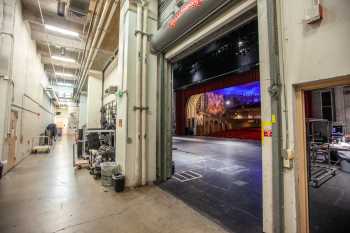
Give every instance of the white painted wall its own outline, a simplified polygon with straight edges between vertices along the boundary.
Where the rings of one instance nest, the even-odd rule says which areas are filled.
[[[324,10],[324,19],[319,23],[312,25],[307,25],[303,20],[305,11],[310,5],[311,1],[301,0],[290,1],[286,0],[281,0],[282,25],[281,36],[283,40],[284,74],[286,81],[287,107],[289,118],[288,124],[290,131],[290,146],[293,150],[295,146],[295,103],[295,98],[294,85],[297,84],[342,76],[350,74],[350,48],[349,44],[350,32],[350,1],[346,0],[320,0]],[[285,170],[285,213],[286,233],[293,233],[297,231],[296,180],[297,171],[295,168],[290,170]]]
[[[121,165],[122,169],[126,176],[126,186],[132,186],[136,185],[137,181],[135,174],[135,168],[137,163],[136,158],[136,147],[135,145],[138,135],[136,131],[136,113],[133,108],[136,104],[136,62],[138,58],[138,54],[136,50],[136,39],[135,35],[136,25],[136,10],[135,5],[131,5],[127,0],[122,6],[121,10],[119,50],[118,57],[118,64],[115,73],[111,72],[116,78],[115,82],[121,91],[125,93],[122,97],[117,97],[117,158],[117,162]],[[148,58],[148,72],[147,81],[148,105],[149,109],[147,117],[147,122],[148,126],[147,133],[147,144],[148,158],[147,165],[148,166],[147,179],[148,183],[156,180],[156,123],[157,117],[156,113],[157,97],[157,57],[151,54]],[[150,1],[149,5],[150,9],[149,28],[151,33],[157,30],[157,15],[157,1]]]
[[[102,95],[102,76],[100,73],[94,72],[90,72],[89,76],[88,77],[88,87],[87,104],[87,128],[100,128],[100,122],[101,116],[100,112],[102,105],[101,99]]]
[[[117,77],[118,73],[118,68],[117,66],[118,58],[115,58],[106,70],[104,74],[104,92],[105,94],[105,90],[112,86],[116,86],[119,88],[121,88],[122,83],[120,82],[122,81],[121,79]],[[103,102],[104,105],[116,100],[116,96],[112,94],[113,95],[105,95],[104,93],[104,98]]]
[[[76,122],[79,110],[79,107],[74,104],[70,104],[69,106],[62,108],[56,109],[56,113],[60,111],[60,114],[55,116],[55,120],[54,121],[57,127],[62,129],[62,135],[74,135],[76,131]]]
[[[47,125],[53,122],[53,114],[54,109],[48,98],[44,93],[43,88],[48,85],[48,79],[45,73],[42,65],[40,56],[36,50],[36,44],[31,38],[30,29],[27,23],[23,20],[20,0],[5,0],[5,14],[4,21],[5,25],[1,29],[9,32],[13,32],[15,41],[14,44],[13,70],[14,90],[13,103],[38,113],[39,115],[13,108],[14,111],[18,111],[19,117],[17,127],[17,136],[18,136],[16,157],[18,161],[22,160],[29,152],[31,147],[30,142],[32,138],[44,132]],[[0,46],[0,60],[6,63],[9,61],[10,53],[9,49],[10,47],[9,40],[2,40]],[[5,99],[6,92],[0,92],[0,99]],[[0,115],[4,115],[4,105],[1,105]],[[15,9],[14,24],[14,28],[12,27],[13,23],[13,9]],[[7,160],[6,153],[1,160]],[[7,71],[1,69],[2,73]],[[29,96],[30,98],[26,97],[25,95]],[[0,140],[3,142],[3,138]]]
[[[85,125],[87,124],[87,96],[84,94],[83,93],[80,97],[79,106],[79,129],[80,129]]]

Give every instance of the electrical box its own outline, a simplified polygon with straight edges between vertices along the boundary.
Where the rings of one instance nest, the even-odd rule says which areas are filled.
[[[312,3],[312,6],[307,9],[305,15],[305,22],[308,24],[316,23],[317,22],[321,20],[322,20],[322,7],[319,0],[317,0]]]
[[[118,89],[118,87],[116,86],[112,86],[108,87],[105,91],[105,94],[109,95],[117,93]]]

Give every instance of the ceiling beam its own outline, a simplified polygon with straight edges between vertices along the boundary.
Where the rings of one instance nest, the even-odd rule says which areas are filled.
[[[42,63],[45,64],[49,64],[49,65],[53,64],[55,66],[55,70],[56,70],[56,66],[60,67],[64,67],[66,69],[75,69],[75,70],[79,69],[80,65],[77,63],[71,63],[59,61],[55,59],[53,59],[48,56],[42,56],[41,59]]]
[[[84,43],[81,43],[81,41],[73,38],[65,37],[61,35],[50,33],[41,28],[41,29],[32,25],[31,27],[32,29],[31,38],[36,41],[47,44],[47,42],[51,45],[68,48],[69,49],[83,50],[84,48]]]
[[[46,24],[55,26],[79,33],[81,36],[83,32],[83,24],[78,23],[74,22],[68,20],[63,17],[45,12],[43,12],[43,16],[45,23]],[[32,11],[28,10],[24,10],[23,18],[33,24],[42,25],[42,20],[40,16],[40,14],[37,14]]]

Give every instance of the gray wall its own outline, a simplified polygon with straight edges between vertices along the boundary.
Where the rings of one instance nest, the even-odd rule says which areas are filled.
[[[31,148],[31,139],[43,132],[48,124],[53,122],[53,115],[48,112],[54,112],[54,108],[49,99],[44,92],[44,88],[49,85],[48,79],[45,73],[41,62],[41,58],[37,52],[35,43],[31,38],[30,29],[27,23],[23,20],[21,4],[20,0],[4,0],[4,19],[3,24],[0,30],[13,33],[15,41],[14,44],[13,69],[14,90],[13,103],[31,110],[40,114],[39,116],[32,113],[18,109],[12,109],[18,112],[19,117],[17,125],[17,141],[16,158],[17,162],[23,159],[29,152]],[[3,37],[0,40],[0,64],[8,64],[10,61],[10,40]],[[0,115],[5,119],[5,106],[1,105]],[[7,73],[6,67],[0,66],[0,73]],[[1,160],[7,160],[7,153],[3,153]],[[0,99],[4,99],[6,94],[0,91]],[[5,127],[1,124],[0,129],[1,137]],[[5,138],[0,138],[2,144]],[[27,94],[30,98],[24,96]]]

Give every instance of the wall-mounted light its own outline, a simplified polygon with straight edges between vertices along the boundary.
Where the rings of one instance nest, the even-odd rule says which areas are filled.
[[[65,62],[74,63],[76,63],[76,60],[71,58],[60,56],[53,55],[52,57],[51,55],[51,58],[57,60]]]
[[[47,25],[46,23],[45,28],[48,30],[60,33],[66,35],[77,37],[79,37],[79,33],[65,29],[57,27],[52,25]]]

